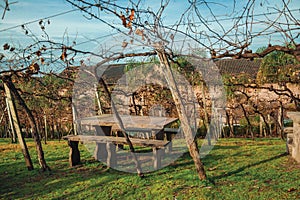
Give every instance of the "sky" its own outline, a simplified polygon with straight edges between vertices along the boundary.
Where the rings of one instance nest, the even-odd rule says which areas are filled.
[[[53,0],[49,1],[43,0],[25,0],[21,1],[15,0],[9,0],[10,3],[17,2],[10,5],[10,11],[7,11],[3,20],[0,20],[0,46],[8,42],[18,46],[25,46],[32,43],[32,39],[26,36],[20,25],[24,24],[36,35],[41,38],[45,35],[40,29],[38,23],[39,19],[45,18],[50,16],[50,24],[46,26],[46,30],[51,39],[58,42],[71,43],[76,40],[76,48],[90,51],[98,45],[104,42],[110,41],[112,38],[111,34],[115,34],[117,31],[110,28],[106,25],[95,19],[87,19],[88,17],[64,0]],[[171,0],[163,16],[164,24],[172,24],[180,18],[180,13],[188,7],[189,5],[187,0]],[[233,7],[233,0],[224,0],[220,1],[217,0],[209,2],[216,2],[210,5],[214,12],[220,19],[228,17],[237,16],[238,13],[232,13]],[[160,6],[159,0],[143,0],[142,3],[145,8],[149,8],[156,12]],[[120,27],[122,22],[117,17],[100,13],[100,16],[104,19],[108,19],[113,24]],[[259,5],[271,3],[267,0],[257,0],[257,4],[256,13],[268,12],[268,7],[263,8]],[[291,8],[296,9],[300,9],[299,0],[292,0]],[[246,0],[236,1],[236,10],[241,9],[241,6],[245,5]],[[256,41],[256,48],[261,44],[265,44],[267,38],[262,38]],[[281,7],[281,0],[272,0],[271,5]],[[213,19],[208,10],[203,10],[200,11],[207,15],[207,19]],[[129,6],[128,1],[122,0],[118,0],[122,6]],[[300,11],[294,13],[296,17],[300,18]],[[226,28],[228,21],[224,21],[223,24]],[[3,5],[4,0],[0,0],[0,5]],[[217,29],[217,25],[212,24],[212,27]],[[203,4],[198,4],[200,10]],[[1,15],[4,8],[0,8]],[[61,15],[52,17],[57,14]],[[270,15],[270,18],[274,17]]]
[[[25,36],[24,32],[19,25],[37,20],[37,22],[31,23],[26,26],[38,36],[42,36],[43,34],[38,24],[39,19],[70,11],[72,11],[68,13],[58,16],[49,18],[50,24],[46,26],[46,30],[48,35],[53,39],[61,42],[66,41],[67,37],[72,38],[76,38],[79,40],[94,38],[107,34],[106,28],[100,23],[96,20],[88,20],[77,10],[68,3],[62,0],[43,1],[29,0],[19,2],[11,5],[10,7],[11,11],[7,12],[4,18],[0,23],[0,31],[4,29],[13,27],[18,26],[18,27],[7,30],[0,33],[1,38],[0,41],[1,43],[6,42],[22,43],[27,40],[29,40],[29,38]]]

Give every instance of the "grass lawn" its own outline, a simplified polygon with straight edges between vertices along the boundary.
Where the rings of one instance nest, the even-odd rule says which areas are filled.
[[[141,179],[135,174],[121,172],[111,169],[107,169],[105,165],[92,159],[90,153],[86,150],[84,145],[79,145],[82,153],[82,165],[72,168],[68,167],[68,155],[69,149],[65,141],[49,141],[47,145],[43,145],[46,159],[52,171],[44,173],[39,170],[35,149],[32,140],[27,141],[35,168],[35,170],[28,172],[18,144],[10,144],[8,139],[0,139],[0,199],[153,199],[231,199],[300,199],[300,165],[284,154],[285,150],[285,143],[278,139],[258,139],[254,141],[247,139],[221,139],[210,153],[203,160],[209,181],[201,182],[197,177],[191,157],[187,153],[171,165],[158,171],[146,174],[145,178]]]

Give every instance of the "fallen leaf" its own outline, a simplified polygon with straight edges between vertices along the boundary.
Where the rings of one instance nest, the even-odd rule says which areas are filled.
[[[217,169],[216,165],[215,167],[209,168],[208,167],[208,171],[212,171]]]
[[[288,192],[292,192],[297,190],[294,188],[290,188],[289,187]]]

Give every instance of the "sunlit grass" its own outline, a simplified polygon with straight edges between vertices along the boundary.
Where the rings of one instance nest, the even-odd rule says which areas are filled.
[[[109,169],[103,164],[93,159],[84,145],[79,145],[82,158],[82,165],[72,168],[68,167],[68,157],[69,149],[65,141],[48,141],[47,145],[43,145],[46,159],[52,171],[44,173],[39,170],[34,144],[30,139],[28,143],[35,170],[27,171],[18,143],[12,145],[8,139],[0,139],[0,199],[7,199],[123,199],[248,199],[300,199],[300,165],[284,154],[285,150],[285,143],[278,139],[258,139],[254,141],[246,139],[221,139],[210,153],[203,160],[209,181],[199,181],[189,154],[185,154],[172,164],[158,171],[146,174],[144,179],[139,178],[136,174],[131,174]]]

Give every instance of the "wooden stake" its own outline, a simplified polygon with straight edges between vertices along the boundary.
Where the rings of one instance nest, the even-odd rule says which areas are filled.
[[[184,105],[179,92],[174,76],[170,65],[165,51],[163,50],[157,50],[157,54],[159,58],[161,65],[162,71],[164,74],[175,103],[181,124],[182,129],[185,136],[185,139],[191,156],[193,160],[200,180],[202,180],[206,179],[206,175],[205,172],[204,167],[200,159],[199,150],[196,142],[194,139],[191,127],[190,127],[188,118],[187,118]]]
[[[28,170],[32,170],[34,169],[33,166],[31,159],[26,143],[22,134],[21,131],[19,120],[16,109],[15,104],[12,97],[11,92],[6,83],[4,83],[4,87],[6,95],[6,98],[8,106],[9,109],[8,109],[11,116],[12,123],[18,138],[19,143],[21,147],[23,155],[25,159],[26,167],[27,165]]]

